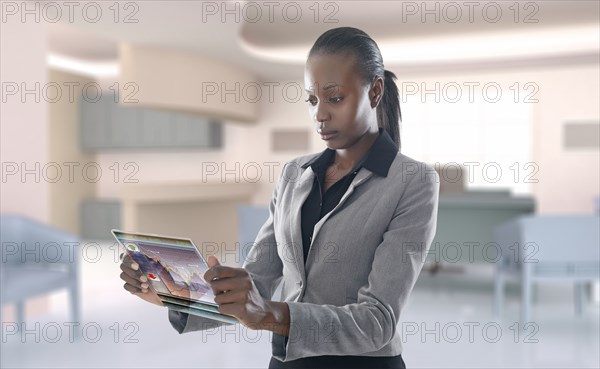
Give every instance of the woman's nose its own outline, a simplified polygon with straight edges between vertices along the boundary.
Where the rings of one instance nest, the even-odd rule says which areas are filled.
[[[315,122],[319,122],[328,121],[331,119],[330,113],[328,109],[327,104],[324,104],[319,102],[315,109],[314,118]]]

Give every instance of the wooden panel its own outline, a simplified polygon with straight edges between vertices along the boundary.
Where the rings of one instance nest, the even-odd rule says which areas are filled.
[[[101,100],[94,103],[86,101],[83,98],[80,103],[81,135],[81,147],[85,150],[92,150],[101,148],[107,145],[109,119],[108,112],[109,112],[106,100]]]
[[[309,131],[306,129],[276,129],[271,132],[271,149],[273,152],[292,151],[308,151],[310,148]]]
[[[139,147],[141,142],[140,133],[140,128],[138,125],[140,112],[139,109],[131,107],[122,107],[116,103],[109,104],[110,110],[109,141],[108,148],[128,148]]]
[[[163,110],[135,107],[125,107],[114,102],[114,97],[110,95],[105,95],[100,102],[92,103],[82,101],[80,105],[81,132],[81,145],[84,150],[131,149],[171,149],[194,148],[218,148],[222,146],[223,134],[222,123],[206,117]]]
[[[596,149],[600,148],[600,122],[589,121],[591,122],[570,122],[565,124],[564,129],[564,149]]]
[[[175,131],[172,120],[174,114],[164,111],[149,109],[141,109],[141,119],[140,146],[149,147],[168,147],[174,144],[174,135]]]

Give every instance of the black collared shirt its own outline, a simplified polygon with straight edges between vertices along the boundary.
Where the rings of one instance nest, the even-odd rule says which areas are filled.
[[[327,148],[318,156],[301,167],[306,168],[310,166],[315,174],[315,179],[311,190],[301,209],[301,223],[304,260],[306,262],[312,239],[313,231],[316,223],[328,213],[335,208],[338,204],[359,170],[363,167],[378,175],[386,177],[390,166],[398,151],[398,147],[384,128],[379,128],[379,135],[367,153],[359,160],[348,174],[341,178],[323,193],[325,181],[325,172],[335,158],[335,150]]]

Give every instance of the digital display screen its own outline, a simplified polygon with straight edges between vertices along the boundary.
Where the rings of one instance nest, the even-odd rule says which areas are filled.
[[[190,240],[125,233],[115,231],[114,234],[130,255],[139,265],[140,269],[159,296],[166,295],[176,299],[181,303],[181,299],[196,302],[200,302],[215,306],[213,291],[203,277],[209,267],[200,256],[197,250]],[[173,298],[168,300],[173,303]]]

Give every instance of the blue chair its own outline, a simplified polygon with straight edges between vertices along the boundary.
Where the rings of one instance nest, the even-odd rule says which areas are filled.
[[[562,280],[572,281],[575,285],[575,314],[581,315],[584,298],[584,283],[600,279],[600,215],[538,215],[536,216],[523,216],[500,225],[494,229],[494,237],[500,248],[502,258],[496,263],[494,297],[494,311],[496,316],[500,317],[504,300],[504,288],[506,277],[517,277],[521,286],[521,304],[520,319],[522,326],[529,321],[530,315],[532,284],[535,283]]]
[[[0,271],[1,304],[15,304],[17,323],[19,328],[24,321],[24,304],[27,299],[37,296],[52,293],[65,288],[69,291],[71,310],[71,318],[73,322],[79,322],[80,314],[79,310],[78,265],[79,241],[77,237],[34,220],[19,215],[3,214],[0,217],[0,238],[2,246],[2,267]]]
[[[254,205],[238,205],[238,215],[240,254],[240,267],[244,261],[253,244],[255,241],[260,229],[267,220],[269,215],[269,211],[267,207]]]
[[[269,210],[267,206],[244,205],[238,206],[239,235],[241,262],[242,264],[254,243],[260,229],[268,219],[269,215]],[[282,286],[281,282],[275,290],[272,297],[273,300],[280,300]]]

